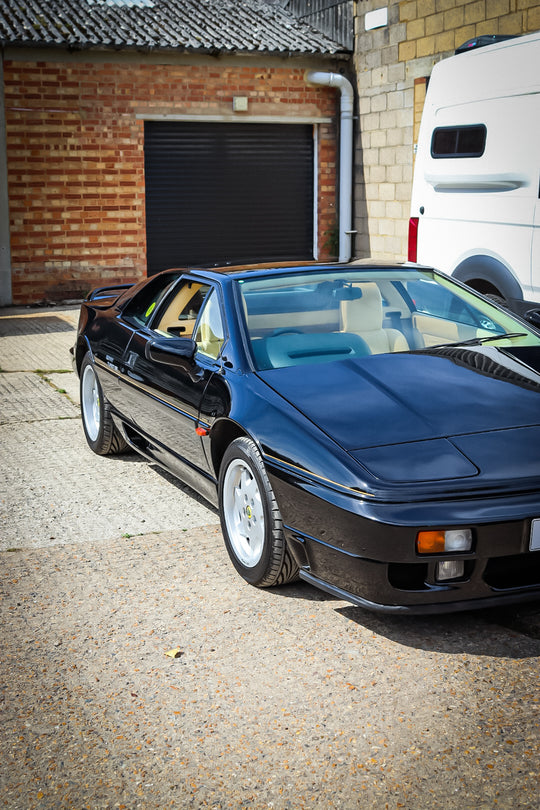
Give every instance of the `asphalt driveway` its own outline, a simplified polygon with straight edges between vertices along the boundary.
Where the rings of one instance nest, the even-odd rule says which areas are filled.
[[[77,387],[68,356],[77,318],[77,308],[0,311],[0,464],[0,530],[2,649],[0,660],[0,806],[11,808],[315,808],[537,808],[540,804],[540,605],[429,618],[386,617],[368,613],[300,584],[261,592],[243,583],[227,560],[215,511],[188,489],[138,457],[98,458],[87,449],[80,424]]]

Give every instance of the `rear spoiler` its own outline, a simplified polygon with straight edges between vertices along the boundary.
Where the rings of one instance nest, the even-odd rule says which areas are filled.
[[[105,298],[112,298],[116,295],[117,298],[126,290],[134,286],[133,282],[117,285],[97,288],[91,291],[91,292],[86,299],[88,301],[98,301]]]

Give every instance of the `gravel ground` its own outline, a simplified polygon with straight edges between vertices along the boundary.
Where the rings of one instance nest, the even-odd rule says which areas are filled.
[[[442,617],[384,617],[349,606],[303,584],[263,591],[246,586],[228,562],[215,512],[189,490],[135,456],[101,460],[87,450],[79,420],[76,384],[64,353],[73,340],[76,310],[0,313],[0,367],[2,480],[0,498],[2,655],[0,659],[0,806],[21,810],[33,808],[252,808],[360,808],[531,809],[540,807],[540,639],[535,608],[474,612]]]
[[[332,808],[537,808],[539,804],[539,642],[495,626],[474,614],[432,619],[382,618],[345,605],[302,585],[262,592],[243,584],[227,562],[218,529],[205,527],[180,533],[142,536],[103,544],[72,545],[5,554],[0,604],[6,628],[1,666],[4,703],[0,749],[3,777],[0,798],[6,807],[149,808],[179,807]],[[177,659],[165,654],[177,649]]]

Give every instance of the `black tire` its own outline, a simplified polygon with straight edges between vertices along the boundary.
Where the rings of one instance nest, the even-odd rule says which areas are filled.
[[[238,573],[249,583],[259,588],[285,584],[297,578],[298,568],[288,549],[283,531],[281,516],[260,454],[254,442],[245,436],[231,442],[224,455],[219,473],[219,507],[222,530],[228,554]]]
[[[485,297],[494,303],[507,309],[509,308],[508,302],[504,297],[497,293],[485,293]]]
[[[115,426],[110,413],[110,406],[103,394],[102,388],[94,368],[90,353],[87,353],[82,362],[79,374],[80,378],[80,396],[82,421],[86,440],[90,448],[98,455],[110,455],[124,452],[128,449],[128,445]]]

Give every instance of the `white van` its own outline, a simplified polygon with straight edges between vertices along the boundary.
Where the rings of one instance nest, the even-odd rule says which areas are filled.
[[[467,51],[441,61],[434,68],[429,82],[420,130],[415,167],[409,233],[409,260],[436,267],[488,295],[521,314],[540,298],[540,32]]]

